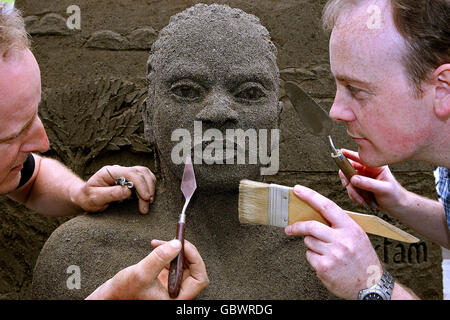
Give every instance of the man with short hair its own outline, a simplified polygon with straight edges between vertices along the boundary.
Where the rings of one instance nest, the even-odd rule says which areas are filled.
[[[348,133],[358,145],[358,153],[344,150],[344,154],[351,159],[359,174],[353,177],[349,183],[341,171],[340,176],[350,196],[355,201],[363,205],[364,201],[354,187],[373,192],[380,209],[388,213],[419,233],[442,246],[450,248],[449,173],[450,155],[450,2],[446,0],[424,0],[419,2],[411,0],[332,0],[327,3],[323,17],[326,28],[332,31],[330,39],[330,59],[332,72],[336,80],[337,92],[330,114],[333,119],[346,122]],[[411,291],[399,284],[384,270],[367,236],[360,227],[343,212],[336,204],[308,188],[296,185],[294,193],[320,212],[329,223],[330,227],[312,221],[296,223],[286,228],[287,235],[304,235],[307,248],[306,258],[326,287],[337,296],[347,299],[412,299],[417,298]],[[439,167],[438,188],[442,203],[425,198],[407,191],[396,180],[386,165],[407,160],[422,160]],[[375,269],[379,271],[377,279],[370,281]],[[372,16],[375,10],[380,16]]]
[[[29,48],[30,44],[21,15],[16,9],[4,10],[4,5],[0,4],[0,112],[2,123],[0,130],[0,194],[5,195],[40,213],[52,216],[71,215],[105,210],[111,202],[123,200],[131,196],[131,191],[125,186],[116,186],[113,178],[122,176],[133,183],[139,198],[140,213],[146,214],[153,200],[156,178],[148,168],[138,166],[134,167],[109,166],[101,169],[86,182],[81,179],[60,163],[54,160],[43,157],[33,152],[45,152],[49,147],[47,135],[38,114],[38,107],[41,97],[41,83],[39,66]],[[168,242],[152,241],[155,250],[137,264],[123,270],[96,290],[89,298],[96,299],[108,298],[119,299],[145,299],[168,298],[167,283],[158,278],[159,274],[169,273],[164,267],[180,252],[181,246],[179,239]],[[208,285],[205,266],[196,248],[187,242],[185,249],[185,255],[190,264],[183,282],[186,286],[178,298],[185,299],[193,298]]]

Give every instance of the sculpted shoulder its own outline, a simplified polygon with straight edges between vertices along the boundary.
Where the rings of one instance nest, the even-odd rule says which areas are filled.
[[[106,211],[101,213],[80,215],[64,223],[54,231],[42,249],[35,266],[32,287],[33,297],[39,299],[84,299],[100,285],[113,276],[120,270],[138,262],[151,252],[151,239],[169,240],[166,235],[175,233],[176,219],[176,214],[173,221],[167,221],[170,216],[156,202],[151,206],[150,213],[146,215],[139,214],[137,201],[131,200],[111,205]],[[81,281],[81,289],[69,289],[75,276],[74,270],[79,270]]]

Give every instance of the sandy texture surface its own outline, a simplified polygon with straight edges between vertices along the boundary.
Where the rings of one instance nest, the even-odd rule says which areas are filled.
[[[27,18],[29,32],[33,35],[33,50],[41,68],[44,95],[40,112],[51,142],[50,156],[61,160],[81,176],[88,177],[103,165],[116,163],[123,165],[146,165],[157,173],[159,168],[154,166],[153,147],[145,144],[143,124],[140,113],[145,92],[146,65],[150,46],[159,30],[168,24],[170,16],[198,2],[196,1],[120,1],[102,0],[94,2],[85,0],[77,1],[81,11],[81,31],[68,31],[63,22],[69,17],[65,10],[73,1],[24,0],[15,2]],[[365,212],[350,202],[340,184],[336,169],[323,142],[308,134],[296,117],[292,107],[284,95],[283,81],[295,80],[326,108],[330,108],[334,93],[334,82],[329,71],[328,52],[328,37],[320,29],[320,14],[325,1],[273,1],[269,0],[237,1],[217,1],[256,15],[268,30],[278,50],[278,62],[281,78],[280,98],[286,103],[282,114],[281,171],[270,180],[288,185],[300,183],[313,188],[349,210]],[[42,217],[2,197],[0,204],[0,299],[26,299],[32,297],[31,288],[32,273],[39,253],[48,237],[65,219]],[[415,291],[422,299],[442,299],[441,249],[425,240],[417,247],[377,238],[371,238],[380,257],[395,277]],[[429,165],[410,163],[394,167],[396,175],[408,189],[435,199],[433,176]],[[129,258],[139,260],[148,248],[148,241],[160,234],[147,234],[136,225],[137,217],[124,222],[125,217],[117,216],[124,224],[124,231],[115,233],[118,239],[127,238],[124,247],[141,241]],[[213,288],[204,297],[252,297],[259,293],[262,298],[282,298],[274,286],[267,287],[265,293],[255,291],[249,281],[247,289],[230,282],[231,292],[221,292]],[[278,282],[279,286],[288,286],[293,298],[328,298],[327,294],[313,278],[305,280],[315,291],[304,290],[296,297],[288,280],[283,278]],[[224,263],[225,269],[221,269],[219,256],[210,255],[207,261],[216,276],[232,274],[237,267],[232,259]],[[343,127],[339,126],[332,131],[337,147],[355,148],[354,144],[347,138]],[[292,245],[296,242],[278,237],[277,231],[270,230],[269,244],[281,250]],[[75,227],[65,237],[60,233],[54,236],[66,241],[61,249],[76,243]],[[119,259],[103,270],[101,277],[111,276],[122,265]],[[93,255],[98,252],[99,264],[110,259],[85,242],[81,247]],[[91,239],[112,234],[117,226],[112,226],[89,235]],[[64,274],[43,279],[47,286],[55,279],[66,280],[68,275]],[[255,242],[256,249],[261,247],[261,239],[248,236],[242,242]],[[284,266],[282,262],[264,255],[275,269]],[[307,268],[300,254],[288,264],[297,264]],[[205,236],[198,236],[200,249],[210,245]],[[80,217],[79,221],[102,220],[98,215],[92,218]],[[254,276],[255,288],[264,288],[263,283]],[[263,262],[257,260],[259,270],[264,272]],[[163,221],[161,217],[155,215],[152,219]],[[79,297],[91,289],[86,287]]]

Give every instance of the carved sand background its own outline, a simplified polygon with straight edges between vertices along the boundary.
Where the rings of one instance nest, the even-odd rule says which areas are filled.
[[[168,24],[169,17],[200,1],[160,0],[86,1],[17,0],[15,5],[25,13],[28,31],[33,37],[33,51],[41,67],[43,93],[40,114],[50,139],[51,149],[46,155],[60,160],[86,179],[104,164],[146,165],[158,174],[153,162],[153,149],[144,139],[141,109],[146,93],[145,83],[146,63],[150,47],[160,29]],[[329,111],[333,99],[335,87],[329,70],[328,49],[328,36],[320,29],[320,15],[325,1],[278,0],[231,1],[201,1],[205,3],[224,3],[258,16],[269,31],[278,49],[278,60],[282,81],[281,99],[285,102],[281,126],[280,172],[277,176],[266,177],[266,181],[292,185],[298,183],[311,187],[335,201],[345,209],[367,213],[364,209],[351,202],[340,183],[336,168],[329,156],[325,143],[307,132],[302,126],[283,91],[283,81],[295,80]],[[31,299],[31,283],[33,268],[41,248],[54,229],[69,218],[53,218],[43,217],[1,196],[0,201],[0,299]],[[441,249],[423,238],[419,244],[409,245],[373,236],[372,241],[382,262],[386,263],[388,270],[403,283],[413,289],[422,299],[442,299]],[[394,174],[407,189],[435,199],[434,183],[431,166],[419,163],[408,163],[393,167]],[[81,8],[81,30],[73,31],[66,27],[67,7],[74,4]],[[356,149],[355,144],[347,138],[343,126],[336,126],[333,134],[336,146]],[[381,217],[410,232],[407,228],[381,213]]]

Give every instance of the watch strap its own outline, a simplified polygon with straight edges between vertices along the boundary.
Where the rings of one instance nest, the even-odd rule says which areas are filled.
[[[377,293],[381,292],[382,294],[383,300],[390,300],[394,285],[395,282],[393,277],[392,276],[387,270],[383,269],[383,274],[379,282],[375,285],[367,289],[364,289],[360,291],[358,295],[358,299],[361,300],[368,294],[373,293]]]

